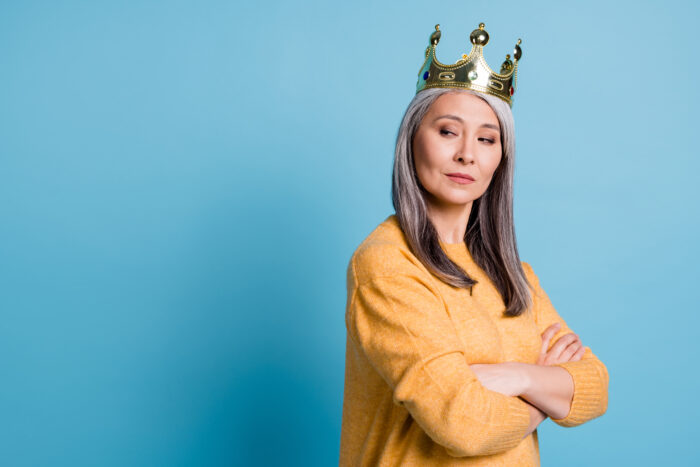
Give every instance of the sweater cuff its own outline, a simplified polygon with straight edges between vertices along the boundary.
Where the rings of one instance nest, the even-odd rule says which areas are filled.
[[[498,423],[498,433],[496,438],[486,440],[476,441],[474,450],[479,452],[467,454],[465,451],[453,449],[446,447],[446,451],[450,456],[457,457],[461,457],[475,455],[488,455],[500,453],[513,448],[519,444],[528,433],[530,422],[530,413],[527,402],[516,396],[507,396],[500,393],[494,393],[500,398],[505,398],[505,404],[498,404],[498,415],[503,424]]]
[[[552,421],[563,427],[571,427],[580,425],[600,414],[601,399],[606,396],[606,388],[602,388],[602,379],[599,371],[594,362],[585,358],[584,360],[565,362],[553,365],[566,369],[572,375],[574,386],[574,391],[570,410],[566,417],[559,419],[552,418]]]

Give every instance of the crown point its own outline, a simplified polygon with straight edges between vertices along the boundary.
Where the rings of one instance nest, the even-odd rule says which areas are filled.
[[[489,40],[489,36],[487,32],[483,28],[483,23],[481,23],[479,29],[474,29],[470,35],[470,40],[472,44],[476,45],[485,46]]]
[[[433,46],[437,45],[439,41],[441,36],[441,32],[439,29],[439,25],[436,25],[435,31],[431,34],[430,38],[430,42]]]
[[[513,63],[510,59],[510,55],[508,53],[505,60],[501,66],[500,73],[501,74],[505,74],[509,73],[512,69],[513,67]]]
[[[485,25],[483,22],[479,24],[479,29],[483,30],[485,26]]]
[[[513,56],[515,60],[520,60],[522,56],[522,51],[519,45],[520,43],[520,39],[516,45],[515,45],[514,49]]]

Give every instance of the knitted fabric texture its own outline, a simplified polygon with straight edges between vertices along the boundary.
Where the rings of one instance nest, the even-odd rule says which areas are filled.
[[[533,307],[517,317],[506,317],[502,298],[484,271],[477,266],[464,243],[454,244],[439,243],[447,255],[478,282],[472,290],[453,287],[439,280],[411,253],[396,216],[392,213],[362,242],[352,256],[347,269],[346,360],[340,451],[340,466],[540,466],[537,430],[525,437],[530,420],[527,403],[521,399],[486,389],[470,369],[469,364],[514,361],[535,364],[540,353],[542,332],[553,323],[560,322],[562,326],[549,343],[572,331],[555,310],[529,264],[521,263],[533,290]],[[580,425],[605,413],[608,399],[608,372],[604,364],[588,348],[580,361],[557,364],[570,372],[574,382],[574,392],[570,412],[565,418],[552,420],[565,428]]]

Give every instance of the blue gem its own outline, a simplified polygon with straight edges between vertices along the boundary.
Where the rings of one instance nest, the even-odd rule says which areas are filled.
[[[425,71],[423,75],[423,80],[427,80],[429,76],[429,71]]]

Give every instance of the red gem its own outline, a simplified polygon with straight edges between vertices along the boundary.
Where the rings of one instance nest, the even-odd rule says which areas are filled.
[[[509,91],[511,96],[513,96],[514,92],[514,88],[511,86]]]

